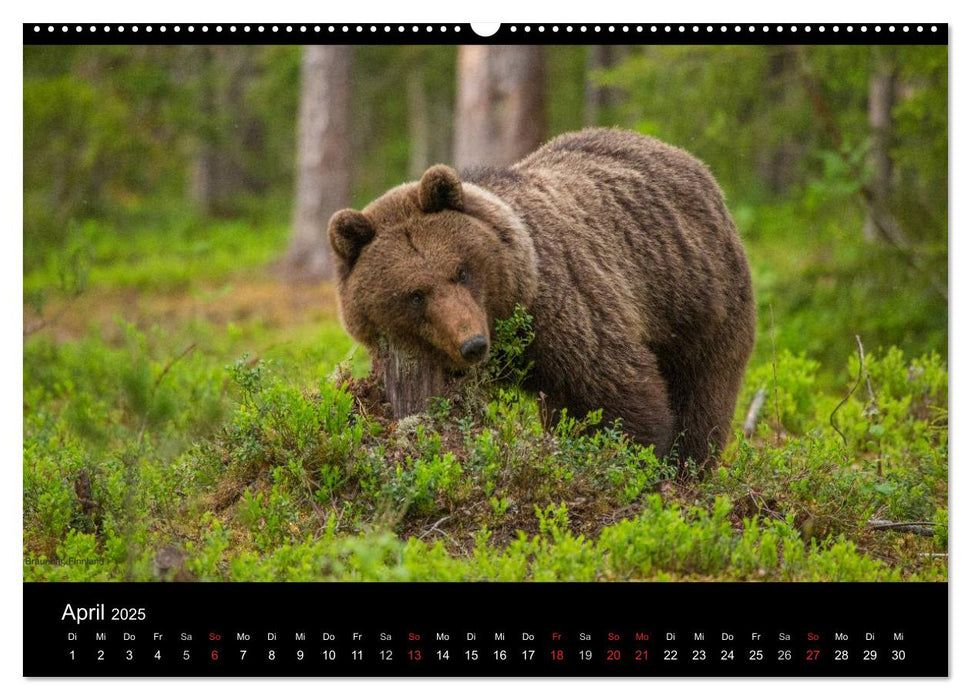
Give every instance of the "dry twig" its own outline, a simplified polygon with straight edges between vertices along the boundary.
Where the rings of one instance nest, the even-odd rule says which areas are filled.
[[[925,536],[932,536],[935,534],[934,523],[925,521],[905,522],[896,522],[885,520],[870,520],[866,523],[868,527],[875,530],[887,530],[908,532]]]

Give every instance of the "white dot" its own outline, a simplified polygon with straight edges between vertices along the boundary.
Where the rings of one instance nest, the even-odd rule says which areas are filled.
[[[528,25],[524,27],[524,31],[526,32],[530,32],[531,31],[531,27]]]

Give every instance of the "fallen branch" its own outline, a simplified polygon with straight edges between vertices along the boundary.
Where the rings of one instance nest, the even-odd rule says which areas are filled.
[[[757,423],[767,397],[767,392],[764,386],[759,389],[749,407],[743,427],[743,433],[746,438],[750,438],[754,434]]]
[[[441,530],[438,526],[451,518],[450,514],[449,516],[445,516],[436,521],[434,524],[418,537],[417,539],[422,540],[428,535],[436,531],[445,536],[451,538],[451,535]]]
[[[934,523],[925,521],[905,522],[894,522],[886,520],[871,520],[866,523],[868,527],[875,530],[887,530],[908,532],[925,536],[932,536],[935,534]]]

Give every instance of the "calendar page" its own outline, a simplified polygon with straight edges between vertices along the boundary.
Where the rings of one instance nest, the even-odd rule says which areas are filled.
[[[23,24],[23,571],[25,676],[393,676],[947,677],[948,667],[948,24],[430,24],[309,22],[252,24]]]

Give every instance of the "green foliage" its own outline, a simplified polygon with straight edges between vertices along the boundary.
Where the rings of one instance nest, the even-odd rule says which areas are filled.
[[[517,304],[512,315],[506,319],[498,319],[495,324],[492,353],[485,367],[485,379],[490,382],[499,382],[520,386],[527,377],[532,367],[532,362],[527,359],[526,354],[527,350],[535,338],[535,332],[532,327],[532,317],[523,305]]]
[[[836,414],[846,444],[827,422],[841,396],[818,391],[818,364],[785,352],[775,366],[755,366],[745,386],[779,386],[780,425],[769,398],[763,423],[754,439],[735,442],[712,474],[684,492],[674,483],[675,466],[658,460],[651,450],[630,442],[619,425],[603,427],[597,412],[580,421],[564,415],[551,432],[544,431],[534,398],[498,386],[480,418],[441,414],[386,427],[362,416],[348,387],[319,378],[313,391],[301,391],[264,363],[243,359],[226,368],[235,406],[197,447],[182,441],[183,453],[165,452],[165,435],[195,410],[191,401],[178,400],[152,424],[152,383],[162,370],[138,370],[137,356],[151,353],[151,339],[133,332],[130,371],[77,373],[79,381],[115,382],[117,435],[81,436],[46,379],[27,396],[40,410],[30,411],[25,442],[25,557],[25,576],[32,580],[152,579],[159,575],[152,562],[157,550],[175,540],[186,554],[182,576],[210,580],[693,580],[858,580],[939,579],[947,574],[910,536],[868,529],[868,519],[934,522],[933,548],[947,546],[947,373],[936,355],[907,361],[898,350],[865,359],[876,406],[860,386]],[[193,371],[176,363],[157,385],[179,393]],[[91,478],[90,506],[75,494],[83,471]],[[851,357],[845,378],[846,392],[855,384],[859,360]],[[456,544],[462,532],[480,531],[471,550]],[[60,566],[35,561],[59,556]]]

